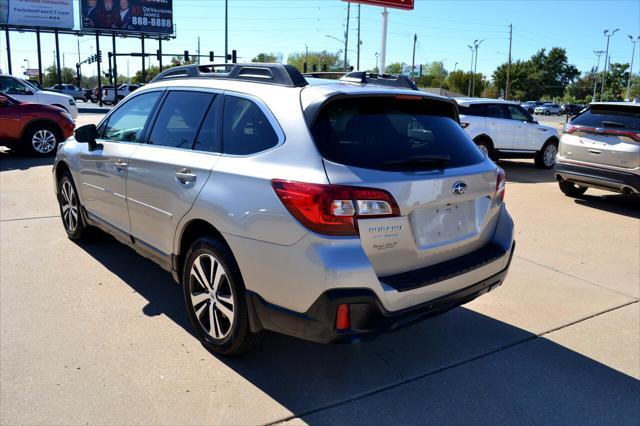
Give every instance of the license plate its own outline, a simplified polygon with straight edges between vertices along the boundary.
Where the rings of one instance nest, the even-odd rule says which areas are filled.
[[[466,202],[449,204],[431,208],[418,209],[412,213],[412,225],[418,246],[422,247],[440,245],[462,239],[476,231],[475,203],[472,199]]]

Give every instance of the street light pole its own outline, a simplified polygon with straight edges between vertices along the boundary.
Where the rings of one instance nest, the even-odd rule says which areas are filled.
[[[485,39],[478,41],[477,39],[474,43],[475,51],[475,62],[473,76],[472,92],[475,93],[475,76],[477,72],[477,63],[478,53],[478,49],[480,45],[484,40]]]
[[[629,38],[633,45],[631,58],[628,82],[627,90],[625,99],[628,101],[630,97],[630,90],[633,73],[633,65],[635,53],[635,46],[638,41],[640,41],[640,37],[639,35],[635,41],[633,37],[634,36],[628,35]]]
[[[375,53],[376,63],[376,69],[378,74],[383,74],[380,71],[379,67],[378,66],[378,59],[380,54],[377,52]]]
[[[345,46],[344,49],[344,58],[343,69],[346,73],[347,68],[348,40],[349,29],[350,13],[350,3],[347,3],[347,17],[345,34],[344,41]]]
[[[413,78],[414,77],[415,67],[415,53],[417,38],[417,34],[414,34],[413,50],[412,59],[411,77]]]
[[[474,47],[470,45],[468,45],[468,46],[471,51],[471,58],[470,71],[470,75],[468,91],[468,95],[470,98],[471,94],[471,82],[473,78],[473,73],[474,53]]]
[[[599,51],[594,51],[594,52],[598,59],[597,58],[597,63],[595,71],[594,86],[594,90],[592,100],[594,102],[596,101],[597,85],[597,79],[598,81],[597,75],[599,68],[600,58],[605,52],[601,50]]]
[[[608,53],[609,49],[610,39],[619,29],[616,29],[609,34],[606,34],[610,31],[607,29],[608,30],[604,30],[604,34],[607,39],[606,48],[605,58],[604,69],[601,88],[601,96],[600,100],[603,101],[604,90],[605,86],[605,79],[607,74],[608,68]]]
[[[225,63],[229,62],[228,61],[228,0],[225,0]]]

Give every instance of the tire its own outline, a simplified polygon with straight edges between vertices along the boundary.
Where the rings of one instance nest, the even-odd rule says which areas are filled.
[[[244,284],[238,266],[228,248],[218,240],[204,236],[193,243],[186,254],[182,280],[184,297],[188,315],[199,339],[205,348],[217,354],[231,356],[243,354],[255,346],[261,338],[261,333],[252,333],[250,329],[248,309],[246,303]]]
[[[567,196],[575,198],[581,196],[587,191],[587,187],[578,186],[572,182],[566,181],[560,181],[559,184],[560,190]]]
[[[24,135],[23,140],[24,147],[33,155],[40,157],[46,157],[55,155],[58,144],[60,142],[61,138],[58,130],[51,125],[44,123],[40,124],[36,124],[29,128]]]
[[[58,197],[61,217],[64,227],[69,239],[76,241],[84,239],[88,233],[88,229],[83,220],[81,214],[81,206],[77,191],[71,175],[69,171],[65,169],[58,183],[59,193]]]
[[[124,97],[120,96],[119,96],[114,103],[114,105],[116,105],[124,99]]]
[[[490,142],[484,139],[476,139],[478,140],[474,140],[474,142],[477,146],[479,150],[485,154],[488,158],[494,159],[494,153],[492,145]]]
[[[558,151],[558,143],[554,141],[547,141],[540,151],[537,152],[534,159],[536,167],[542,169],[548,169],[552,168],[555,164],[555,157]]]

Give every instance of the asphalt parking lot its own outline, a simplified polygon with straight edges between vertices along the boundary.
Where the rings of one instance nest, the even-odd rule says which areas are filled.
[[[640,201],[592,189],[581,199],[567,198],[559,190],[551,172],[534,169],[532,161],[501,161],[507,175],[506,202],[516,224],[517,247],[509,275],[503,286],[466,306],[365,344],[325,346],[272,334],[253,352],[240,359],[217,358],[205,350],[191,333],[180,290],[168,273],[105,235],[79,244],[66,239],[52,187],[50,159],[36,159],[0,152],[0,424],[259,424],[283,422],[318,424],[466,423],[637,424],[640,412]],[[96,121],[100,115],[80,115],[79,124]]]

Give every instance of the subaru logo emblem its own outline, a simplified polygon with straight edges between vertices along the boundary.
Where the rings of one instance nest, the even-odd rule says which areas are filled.
[[[453,185],[452,190],[454,194],[461,195],[467,192],[467,185],[465,182],[459,181]]]

